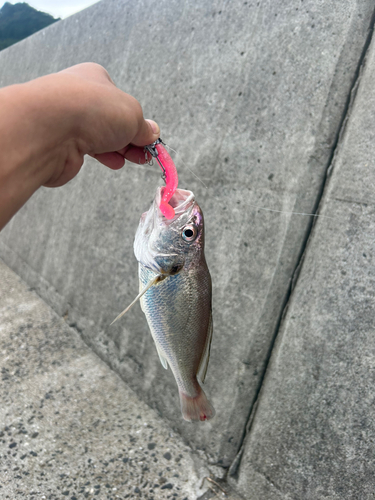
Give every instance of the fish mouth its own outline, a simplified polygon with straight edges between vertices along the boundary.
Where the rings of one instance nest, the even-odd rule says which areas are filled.
[[[180,253],[175,253],[178,249],[169,244],[169,238],[172,243],[173,238],[176,233],[180,234],[180,229],[190,217],[196,203],[194,194],[190,191],[181,189],[177,189],[169,202],[175,211],[175,215],[173,219],[167,219],[162,213],[159,207],[164,187],[159,187],[156,192],[153,204],[149,210],[143,214],[135,236],[134,249],[135,256],[142,266],[157,274],[165,276],[172,276],[177,274],[181,271],[185,264],[185,256]]]
[[[177,219],[180,215],[184,213],[195,204],[195,198],[194,194],[190,191],[181,189],[177,189],[171,199],[168,203],[171,205],[175,212],[175,217],[169,221],[172,222]],[[156,194],[154,201],[157,211],[158,216],[162,218],[166,221],[168,221],[164,216],[160,210],[160,204],[163,194],[165,187],[159,187]]]

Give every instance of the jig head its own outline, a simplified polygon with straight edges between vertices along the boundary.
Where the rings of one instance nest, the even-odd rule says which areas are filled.
[[[162,196],[159,208],[164,216],[168,219],[173,219],[175,212],[173,207],[168,202],[170,201],[176,190],[178,185],[178,177],[175,165],[171,157],[165,148],[161,139],[160,138],[153,143],[144,147],[145,154],[147,159],[147,153],[151,154],[151,161],[155,158],[161,168],[163,173],[162,176],[166,185],[162,192]]]

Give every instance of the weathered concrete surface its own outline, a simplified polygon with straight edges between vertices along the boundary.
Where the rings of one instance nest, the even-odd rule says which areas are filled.
[[[375,300],[375,152],[375,46],[374,41],[368,53],[363,72],[345,130],[332,166],[333,170],[322,203],[322,214],[333,218],[320,218],[315,225],[305,256],[303,266],[273,353],[251,430],[248,436],[237,485],[249,500],[272,499],[314,500],[326,498],[332,500],[373,499],[375,495],[375,422],[374,418],[375,350],[374,322]]]
[[[64,321],[60,318],[8,268],[0,260],[0,346],[1,368],[0,391],[1,395],[0,416],[0,499],[7,499],[94,499],[142,498],[163,500],[169,498],[192,500],[208,489],[209,481],[201,491],[202,480],[210,473],[204,465],[204,456],[194,455],[177,434],[173,434],[163,420],[134,394],[115,373],[108,368]]]
[[[146,401],[170,421],[189,442],[207,451],[215,462],[228,466],[238,450],[251,406],[258,389],[291,278],[310,222],[308,218],[259,210],[253,205],[289,211],[311,212],[314,208],[367,33],[374,4],[372,0],[321,2],[315,0],[283,2],[231,1],[196,2],[106,0],[0,53],[0,85],[21,81],[83,61],[93,60],[104,65],[120,87],[139,98],[148,117],[157,119],[163,129],[163,138],[181,154],[177,159],[182,186],[194,190],[204,211],[207,230],[207,258],[213,278],[215,335],[206,388],[217,410],[217,418],[207,425],[193,426],[181,420],[174,378],[160,366],[144,317],[138,307],[112,329],[107,325],[132,300],[138,289],[137,268],[131,247],[140,214],[150,206],[160,176],[132,165],[118,173],[111,172],[89,159],[77,179],[62,189],[40,191],[3,232],[0,239],[0,255],[61,315],[80,330],[84,338]],[[206,190],[179,159],[183,159],[209,186]]]

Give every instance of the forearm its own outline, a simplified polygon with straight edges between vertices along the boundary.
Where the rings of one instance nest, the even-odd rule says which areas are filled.
[[[56,171],[57,163],[61,163],[61,169],[68,157],[76,151],[74,127],[74,113],[66,101],[63,91],[57,89],[61,83],[56,81],[56,75],[51,75],[25,84],[8,87],[0,90],[0,207],[0,230],[42,184],[46,184]],[[58,116],[59,123],[55,122]]]

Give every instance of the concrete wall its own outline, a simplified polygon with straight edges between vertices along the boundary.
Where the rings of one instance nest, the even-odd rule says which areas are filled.
[[[374,6],[372,0],[328,2],[294,0],[289,2],[224,1],[202,2],[104,0],[85,11],[63,21],[0,53],[0,86],[23,81],[85,61],[95,61],[105,66],[118,86],[139,99],[147,117],[156,119],[162,127],[162,138],[178,152],[176,159],[182,187],[193,190],[205,214],[207,237],[207,258],[214,284],[214,340],[206,386],[217,411],[217,418],[206,425],[191,425],[181,420],[174,378],[161,367],[140,307],[134,308],[125,319],[110,328],[110,321],[134,298],[138,288],[137,268],[131,247],[141,212],[148,208],[160,179],[158,169],[147,170],[131,164],[119,172],[111,172],[88,158],[78,178],[59,190],[41,189],[0,234],[0,256],[61,315],[82,334],[85,340],[146,402],[158,410],[191,445],[206,450],[212,462],[228,468],[242,444],[248,419],[261,385],[293,277],[312,225],[310,217],[289,214],[293,211],[310,213],[317,208],[358,67],[367,41]]]
[[[271,500],[280,498],[305,499],[329,498],[333,499],[373,499],[375,488],[375,468],[374,451],[375,429],[373,416],[374,402],[374,327],[375,291],[374,254],[375,226],[374,220],[375,152],[375,96],[374,92],[375,66],[375,45],[373,41],[365,59],[348,114],[348,121],[343,130],[322,203],[322,214],[332,219],[318,219],[310,239],[299,278],[277,340],[255,417],[250,428],[239,470],[233,470],[234,482],[249,499],[267,498]]]
[[[375,428],[373,416],[374,406],[374,380],[375,350],[374,327],[375,292],[374,252],[375,230],[374,216],[375,156],[375,96],[374,91],[375,69],[375,45],[373,41],[365,60],[348,113],[348,122],[343,131],[332,167],[332,173],[322,201],[322,214],[332,219],[318,219],[308,245],[300,275],[277,340],[255,417],[250,427],[239,470],[232,472],[238,481],[233,481],[249,499],[307,499],[328,498],[333,500],[346,499],[370,499],[374,497],[375,485],[375,465],[374,452]]]

